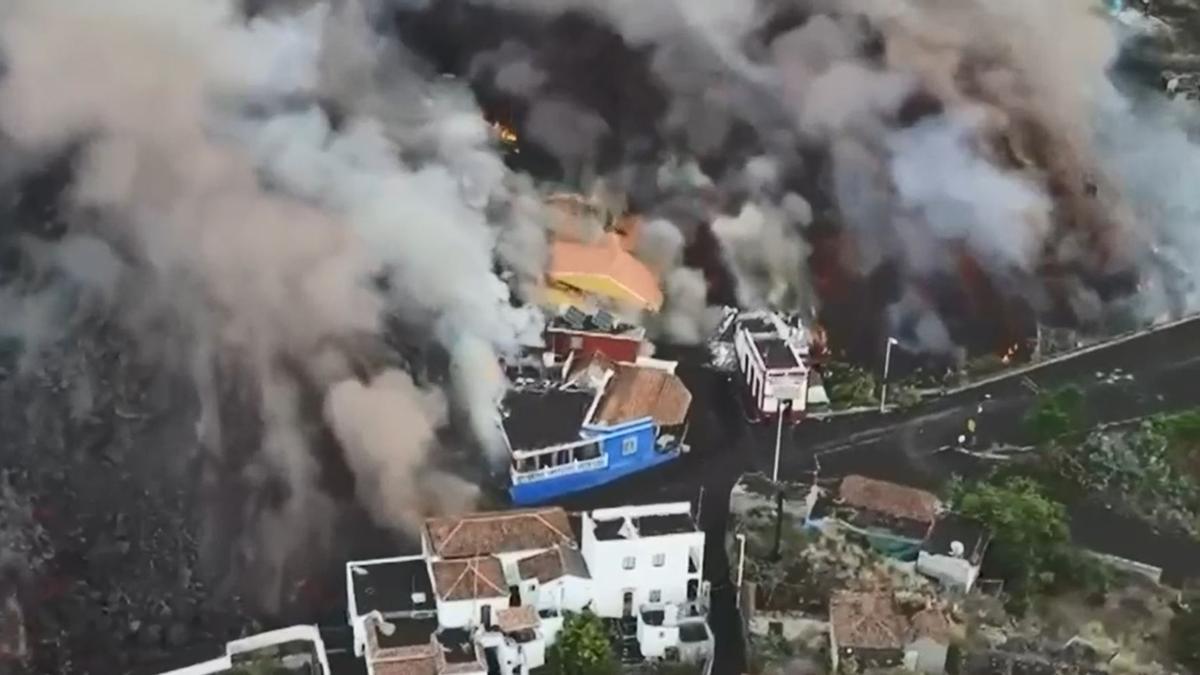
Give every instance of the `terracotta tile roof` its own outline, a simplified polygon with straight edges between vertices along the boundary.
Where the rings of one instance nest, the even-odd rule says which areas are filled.
[[[375,675],[438,675],[438,661],[435,654],[431,652],[429,655],[417,658],[409,658],[397,661],[387,660],[378,660],[372,661],[372,669]]]
[[[844,477],[840,485],[839,497],[847,505],[920,522],[933,523],[941,502],[933,494],[920,490],[856,475]]]
[[[476,558],[440,561],[432,563],[435,590],[441,599],[450,601],[483,598],[508,597],[509,593],[500,561],[496,557],[488,556]]]
[[[692,399],[691,393],[677,375],[656,368],[618,365],[616,374],[609,384],[595,416],[595,422],[608,425],[619,424],[650,415],[659,426],[671,426],[682,424],[686,419]]]
[[[934,640],[945,643],[949,641],[952,633],[952,625],[944,613],[932,608],[928,608],[917,613],[911,618],[912,631],[911,635],[914,640],[923,637],[928,637]]]
[[[620,236],[614,233],[606,233],[597,244],[588,244],[558,239],[552,243],[548,276],[551,281],[563,281],[569,283],[572,277],[608,277],[624,291],[626,297],[617,299],[633,303],[651,311],[659,311],[663,302],[663,295],[657,278],[651,270],[625,249]]]
[[[907,644],[908,628],[903,616],[899,614],[890,595],[881,593],[837,592],[830,602],[830,624],[839,648],[858,648],[881,649],[903,648]]]
[[[567,575],[583,578],[590,578],[586,563],[577,549],[559,546],[520,560],[517,564],[520,579],[535,579],[544,584]]]
[[[880,649],[901,649],[918,639],[926,637],[947,645],[952,635],[952,625],[944,613],[936,608],[926,608],[908,617],[899,610],[892,595],[885,592],[860,592],[838,591],[830,601],[830,624],[839,648]]]
[[[501,632],[509,633],[520,630],[534,628],[538,625],[539,619],[536,608],[532,606],[525,606],[512,608],[502,609],[497,612],[497,625]]]
[[[425,528],[433,553],[443,558],[458,558],[548,548],[562,543],[575,544],[565,510],[557,507],[545,508],[476,513],[460,517],[443,517],[426,519]]]

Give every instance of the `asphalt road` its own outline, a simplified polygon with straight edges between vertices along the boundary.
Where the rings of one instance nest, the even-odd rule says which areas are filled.
[[[823,481],[854,473],[934,490],[955,474],[969,476],[986,470],[993,464],[956,450],[958,437],[966,432],[969,419],[976,421],[977,440],[973,450],[986,451],[1031,443],[1021,421],[1035,400],[1037,391],[1071,384],[1083,390],[1091,426],[1200,406],[1200,321],[1192,321],[1047,365],[1026,373],[937,399],[906,413],[872,414],[803,424],[787,430],[781,458],[781,480],[810,480],[815,470]],[[1098,551],[1146,562],[1163,568],[1165,580],[1173,582],[1200,576],[1200,542],[1159,531],[1135,518],[1121,515],[1098,499],[1068,502],[1073,537],[1079,544]],[[774,454],[771,429],[753,429],[754,467],[770,476]]]
[[[909,411],[810,420],[784,430],[779,477],[786,481],[810,481],[816,472],[823,481],[854,473],[936,490],[953,475],[973,476],[987,470],[990,463],[954,449],[970,418],[976,419],[976,450],[1030,443],[1020,422],[1040,390],[1071,384],[1084,389],[1091,423],[1099,424],[1200,405],[1200,322],[1194,321],[1140,336],[974,388],[933,399]],[[701,524],[708,535],[706,576],[714,586],[713,627],[718,636],[716,672],[735,672],[744,659],[724,544],[730,488],[745,471],[758,471],[771,476],[774,458],[775,424],[748,425],[736,401],[734,385],[724,376],[702,366],[703,355],[688,349],[663,356],[680,359],[679,373],[694,393],[693,419],[688,439],[693,451],[675,463],[563,501],[564,507],[579,508],[685,499],[701,504]],[[1147,524],[1112,511],[1102,502],[1069,504],[1073,538],[1088,548],[1151,563],[1164,568],[1164,578],[1172,581],[1200,575],[1200,543],[1159,532]]]

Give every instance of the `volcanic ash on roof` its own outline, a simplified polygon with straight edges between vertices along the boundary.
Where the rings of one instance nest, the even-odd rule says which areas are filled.
[[[513,450],[534,450],[579,441],[582,424],[594,398],[594,392],[582,390],[536,389],[511,390],[503,401],[504,415],[503,424],[505,433]]]
[[[801,365],[789,345],[782,338],[768,338],[755,340],[755,346],[762,358],[766,369],[788,369],[797,368]]]
[[[384,614],[417,611],[426,611],[436,609],[427,565],[422,557],[407,560],[362,564],[351,563],[351,580],[357,613],[361,615],[377,610]],[[414,594],[424,594],[424,600],[419,602],[414,599]]]

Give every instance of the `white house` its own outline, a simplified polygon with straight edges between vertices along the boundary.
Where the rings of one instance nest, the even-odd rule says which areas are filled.
[[[622,638],[637,641],[637,650],[644,658],[704,661],[712,654],[712,635],[707,625],[707,588],[702,581],[704,536],[691,517],[689,503],[597,510],[579,517],[584,542],[581,548],[566,512],[559,507],[472,514],[460,517],[427,519],[422,531],[423,555],[348,563],[346,573],[350,622],[353,628],[356,654],[366,659],[370,675],[398,673],[472,673],[490,663],[504,675],[524,675],[544,665],[547,651],[562,629],[564,612],[594,611],[601,617],[624,620]]]
[[[808,336],[803,327],[788,323],[777,313],[766,311],[738,312],[732,319],[732,332],[734,352],[748,399],[756,415],[771,416],[778,414],[781,405],[786,406],[793,417],[803,416],[809,399],[809,369],[806,362],[809,354]],[[827,403],[822,387],[814,396]]]
[[[704,535],[693,520],[688,502],[598,509],[582,515],[582,553],[592,577],[594,603],[593,610],[601,617],[632,617],[641,606],[651,604],[681,604],[700,600],[703,571]]]
[[[921,548],[916,563],[916,570],[920,573],[933,578],[948,587],[966,592],[970,591],[979,576],[983,558],[990,540],[990,534],[985,526],[977,520],[954,513],[941,513]]]

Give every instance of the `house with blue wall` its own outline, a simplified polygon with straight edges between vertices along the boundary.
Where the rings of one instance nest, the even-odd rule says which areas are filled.
[[[616,363],[602,354],[594,354],[563,367],[561,379],[528,382],[511,390],[502,401],[499,420],[511,459],[509,492],[516,504],[539,504],[563,495],[602,485],[673,460],[686,450],[685,439],[692,396],[669,362]]]

